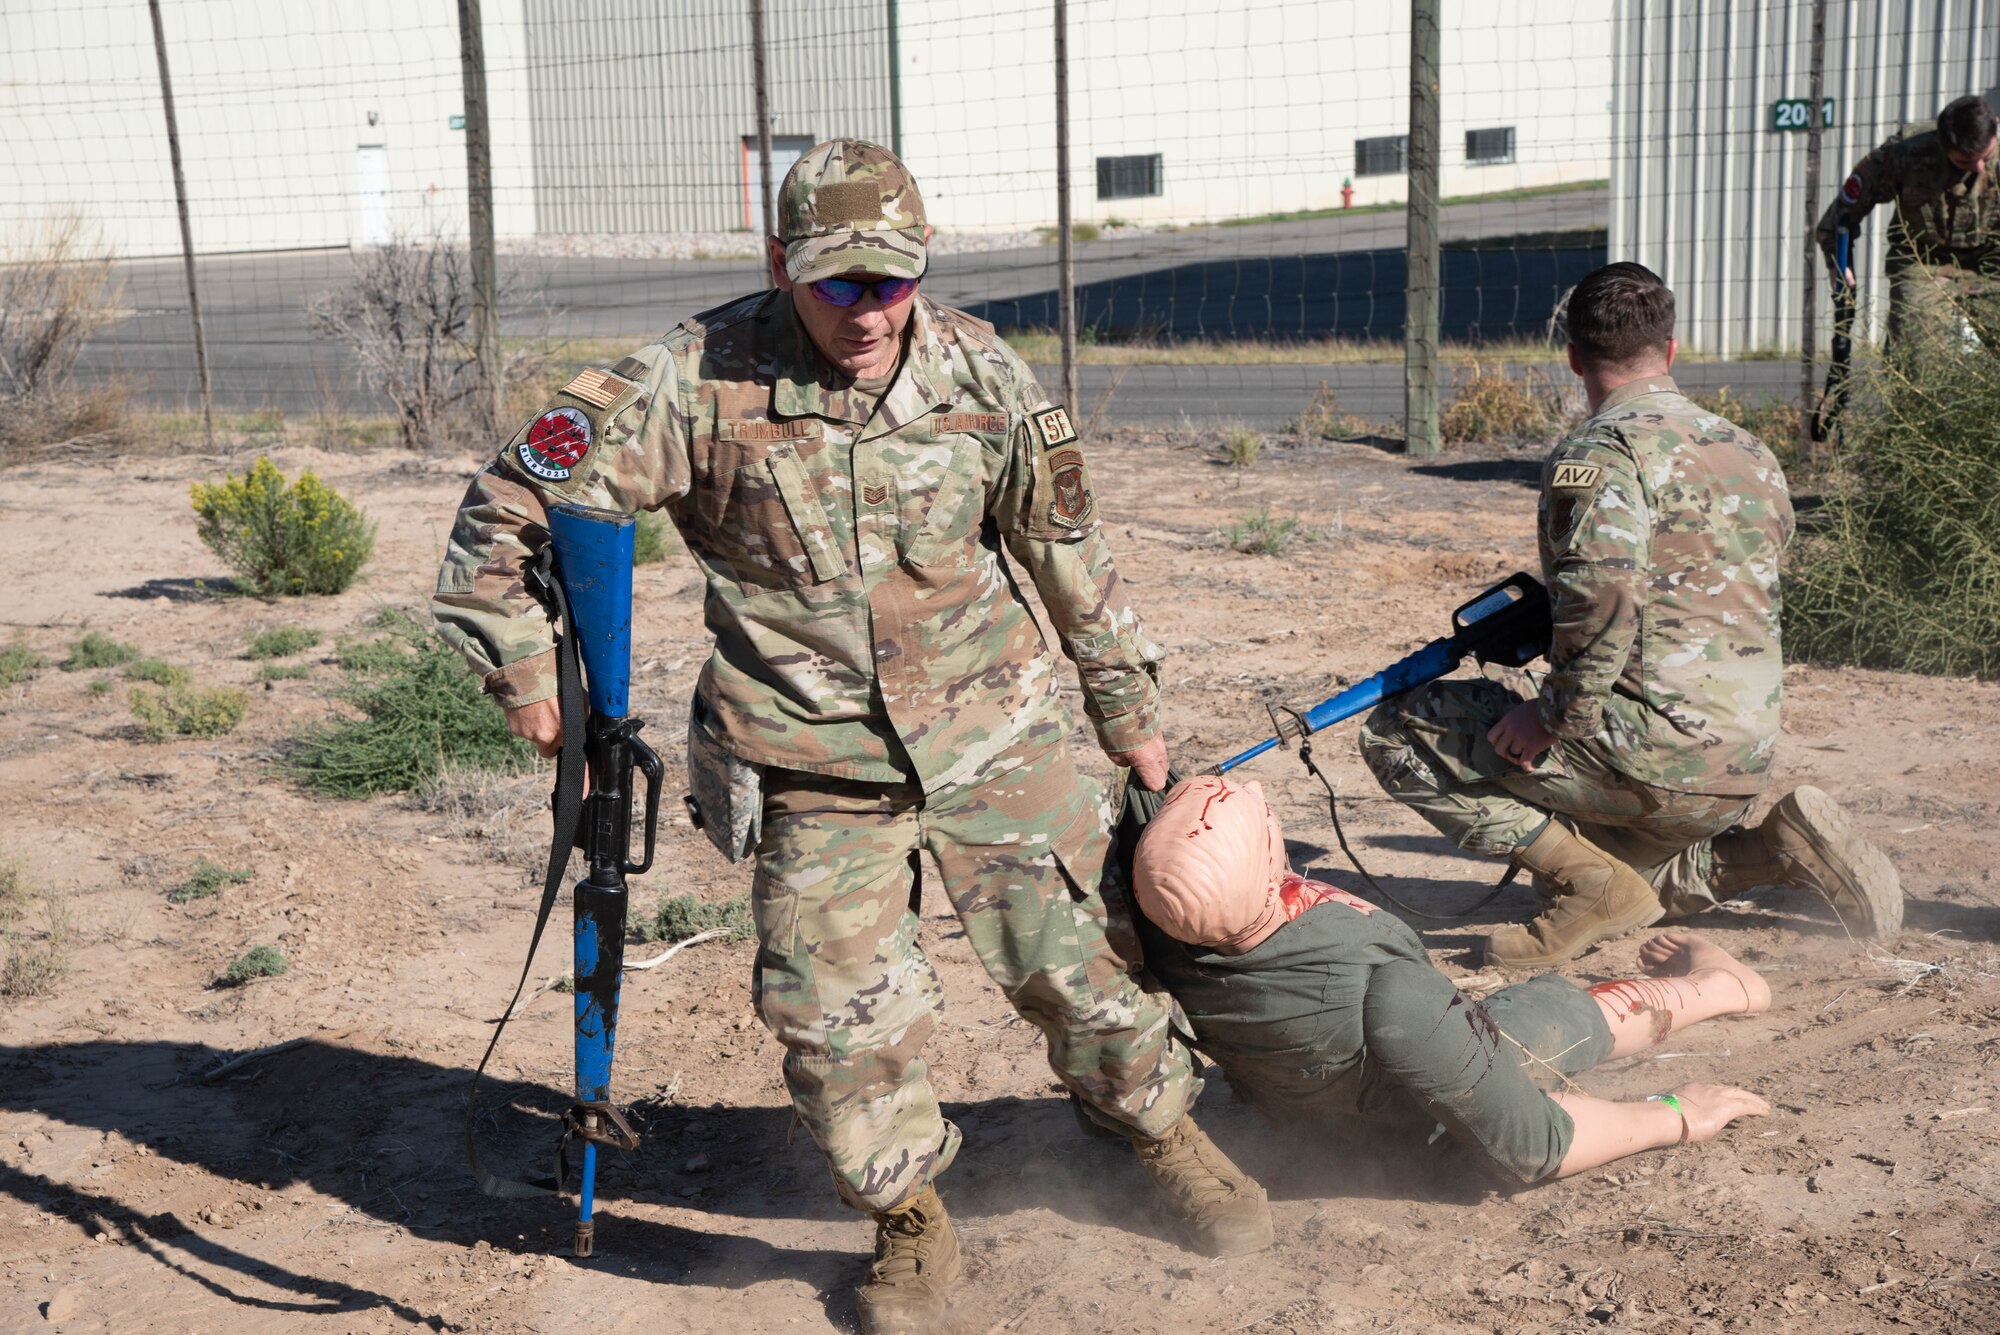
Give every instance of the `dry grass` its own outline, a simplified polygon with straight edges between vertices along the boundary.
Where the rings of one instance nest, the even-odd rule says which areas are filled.
[[[1239,424],[1224,428],[1220,448],[1222,458],[1231,466],[1247,469],[1254,465],[1264,444],[1263,436],[1247,427]]]
[[[53,989],[69,971],[74,923],[68,896],[56,890],[37,891],[22,862],[0,851],[0,997],[23,998],[41,995]],[[31,911],[38,898],[43,908],[39,928],[31,923]]]
[[[1323,379],[1315,391],[1305,411],[1287,427],[1287,433],[1320,440],[1348,440],[1368,433],[1371,428],[1366,419],[1342,409],[1330,384]]]
[[[1461,368],[1455,379],[1455,395],[1440,417],[1440,439],[1446,443],[1493,442],[1548,442],[1580,415],[1581,404],[1573,402],[1576,396],[1540,368],[1530,367],[1514,375],[1497,365],[1474,361]]]
[[[116,382],[79,389],[71,381],[78,360],[96,332],[119,318],[122,293],[112,276],[113,254],[99,243],[78,216],[46,220],[20,236],[0,254],[0,407],[9,425],[0,442],[0,466],[99,454],[126,444],[130,394],[127,386]]]
[[[469,766],[448,766],[409,795],[409,805],[438,818],[439,833],[474,844],[492,861],[519,868],[528,879],[539,880],[547,857],[549,839],[547,801],[550,778],[546,771],[506,774]]]

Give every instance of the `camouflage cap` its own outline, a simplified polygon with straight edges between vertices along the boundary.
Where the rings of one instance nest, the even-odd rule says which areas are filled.
[[[920,278],[926,267],[926,217],[920,192],[904,164],[888,148],[858,139],[835,139],[815,145],[795,163],[785,177],[777,202],[778,238],[786,247],[786,272],[794,282],[803,283],[856,271],[888,277]]]

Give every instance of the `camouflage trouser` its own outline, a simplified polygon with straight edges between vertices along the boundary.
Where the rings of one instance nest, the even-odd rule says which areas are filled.
[[[753,900],[760,944],[753,988],[760,1017],[787,1049],[782,1068],[798,1115],[827,1158],[842,1199],[866,1211],[890,1207],[915,1194],[950,1163],[960,1144],[960,1131],[942,1117],[921,1052],[942,1007],[941,983],[916,938],[920,849],[931,853],[968,941],[1015,1009],[1043,1033],[1055,1075],[1099,1115],[1149,1137],[1163,1135],[1199,1093],[1186,1049],[1171,1035],[1167,1012],[1135,982],[1140,951],[1128,918],[1109,915],[1098,885],[1109,860],[1108,812],[1100,786],[1078,773],[1061,738],[1038,737],[1001,756],[965,784],[925,796],[918,786],[869,783],[769,770]]]
[[[1929,350],[1962,348],[1967,332],[1976,337],[1988,351],[2000,352],[2000,277],[1991,262],[1979,270],[1910,262],[1889,266],[1890,305],[1887,335],[1891,351],[1902,357],[1922,356]]]
[[[1552,815],[1562,816],[1578,832],[1631,867],[1655,886],[1671,917],[1696,912],[1715,904],[1712,839],[1746,817],[1755,798],[1682,793],[1641,783],[1608,764],[1595,743],[1559,739],[1533,770],[1523,770],[1500,757],[1487,740],[1488,730],[1523,699],[1494,680],[1476,678],[1433,682],[1385,702],[1372,713],[1359,735],[1363,757],[1384,788],[1467,851],[1503,855],[1530,842]]]

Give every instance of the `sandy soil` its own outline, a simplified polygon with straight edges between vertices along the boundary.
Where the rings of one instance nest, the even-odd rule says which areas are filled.
[[[247,723],[221,740],[146,745],[106,672],[45,673],[0,695],[1,840],[73,916],[76,966],[53,992],[0,1011],[0,1328],[10,1331],[847,1330],[869,1225],[837,1205],[811,1143],[790,1133],[774,1045],[750,1014],[750,945],[705,944],[626,982],[617,1085],[646,1141],[603,1169],[598,1257],[570,1260],[566,1204],[489,1202],[473,1190],[459,1150],[460,1098],[528,939],[543,779],[499,786],[457,814],[308,797],[272,769],[288,736],[335,709],[329,648],[384,606],[420,607],[470,458],[425,462],[282,449],[280,465],[316,467],[381,521],[379,552],[358,588],[338,598],[280,604],[200,594],[223,571],[196,540],[186,487],[221,461],[183,457],[9,472],[0,512],[0,562],[15,571],[0,616],[52,659],[86,626],[134,642],[214,683],[251,683],[250,632],[304,622],[327,633],[311,679],[257,687]],[[1698,927],[1767,972],[1777,996],[1769,1014],[1708,1024],[1587,1078],[1592,1093],[1636,1097],[1698,1076],[1760,1089],[1778,1110],[1705,1146],[1641,1155],[1571,1181],[1502,1196],[1442,1164],[1313,1127],[1274,1136],[1210,1084],[1203,1123],[1271,1188],[1280,1243],[1265,1255],[1213,1264],[1164,1238],[1123,1146],[1081,1137],[1025,1025],[1012,1018],[936,900],[925,905],[924,939],[945,977],[950,1013],[931,1049],[937,1086],[968,1145],[942,1185],[970,1251],[954,1331],[1910,1331],[2000,1330],[2000,1089],[2000,887],[1993,883],[2000,685],[1795,667],[1790,672],[1779,787],[1813,781],[1837,795],[1898,862],[1911,900],[1902,937],[1870,948],[1850,942],[1823,907],[1775,891],[1698,919]],[[1116,550],[1154,633],[1171,647],[1169,737],[1183,762],[1212,760],[1264,735],[1264,702],[1311,703],[1442,630],[1449,609],[1489,580],[1532,563],[1532,461],[1492,449],[1422,467],[1364,446],[1272,446],[1248,473],[1223,469],[1192,439],[1132,434],[1094,451]],[[1359,851],[1396,894],[1439,910],[1471,901],[1497,874],[1379,795],[1354,754],[1351,723],[1321,740]],[[483,1143],[513,1172],[543,1170],[569,1074],[567,998],[549,992],[511,1028],[479,1108]],[[692,570],[672,564],[641,570],[637,702],[670,753],[703,650]],[[1282,754],[1255,767],[1288,821],[1295,863],[1356,889],[1309,779]],[[671,822],[661,868],[634,889],[639,910],[670,889],[721,899],[748,886],[682,821]],[[1266,503],[1302,516],[1313,538],[1274,558],[1230,551],[1217,529]],[[1439,963],[1464,977],[1476,936],[1529,903],[1523,887],[1465,924],[1423,924]],[[236,990],[211,986],[218,970],[255,943],[278,946],[292,971]],[[179,908],[165,897],[204,856],[254,877]],[[1631,972],[1635,940],[1591,952],[1568,971],[1584,980]],[[567,934],[556,932],[533,969],[539,979],[562,970]],[[232,1054],[295,1043],[209,1079]]]

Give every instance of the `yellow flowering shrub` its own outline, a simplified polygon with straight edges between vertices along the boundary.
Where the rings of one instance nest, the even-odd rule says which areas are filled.
[[[308,470],[290,485],[267,457],[260,457],[247,473],[215,483],[194,482],[190,491],[201,540],[234,571],[240,588],[258,594],[336,594],[348,588],[372,553],[376,527],[350,502]]]

